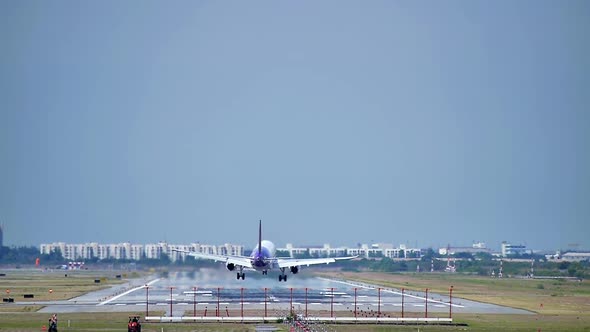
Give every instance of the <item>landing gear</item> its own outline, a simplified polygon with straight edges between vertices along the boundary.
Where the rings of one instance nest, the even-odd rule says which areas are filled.
[[[286,282],[287,280],[287,275],[285,273],[285,269],[284,267],[279,270],[281,270],[281,274],[279,276],[279,282],[284,281]]]
[[[240,265],[239,272],[237,272],[237,279],[238,281],[241,277],[242,280],[245,280],[245,273],[243,271],[243,267],[241,266]]]
[[[267,270],[263,270],[262,273],[263,275],[267,275],[268,270],[267,272]]]

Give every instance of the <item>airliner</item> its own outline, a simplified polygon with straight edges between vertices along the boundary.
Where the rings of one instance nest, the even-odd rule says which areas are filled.
[[[227,270],[232,271],[237,270],[237,279],[245,280],[245,275],[244,270],[252,270],[262,272],[263,275],[267,275],[268,271],[274,269],[279,269],[281,273],[279,276],[279,282],[283,281],[287,282],[287,276],[284,272],[288,269],[292,274],[298,274],[300,266],[306,266],[318,264],[326,264],[333,263],[339,260],[347,260],[356,258],[357,256],[344,257],[324,258],[299,259],[291,258],[279,258],[275,257],[276,249],[274,244],[270,241],[266,240],[262,240],[262,224],[260,219],[259,226],[258,243],[252,252],[250,256],[243,256],[221,255],[203,253],[174,249],[172,250],[199,258],[225,262]]]

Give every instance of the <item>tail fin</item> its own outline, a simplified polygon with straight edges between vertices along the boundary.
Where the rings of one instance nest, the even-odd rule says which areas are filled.
[[[259,237],[258,246],[259,252],[262,252],[262,244],[261,246],[262,238],[262,231],[261,220],[259,220]]]

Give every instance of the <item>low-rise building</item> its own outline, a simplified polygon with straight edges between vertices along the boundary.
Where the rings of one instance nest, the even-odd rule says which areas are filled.
[[[545,255],[546,259],[550,260],[559,261],[575,262],[586,261],[590,261],[590,252],[567,252],[562,254],[561,251],[557,251],[555,254],[551,255]]]
[[[308,252],[308,248],[306,247],[294,247],[292,243],[287,243],[285,248],[281,248],[277,249],[277,250],[290,252],[289,253],[290,257],[295,258],[293,257],[298,257],[302,255],[306,255]]]
[[[40,254],[49,254],[59,250],[64,258],[68,260],[86,260],[96,258],[100,260],[109,259],[116,259],[139,260],[143,258],[154,259],[161,259],[163,255],[168,255],[171,260],[175,261],[180,258],[182,254],[173,250],[174,249],[185,251],[201,252],[213,254],[232,255],[236,256],[243,255],[244,249],[243,245],[225,244],[221,246],[197,244],[193,243],[189,245],[174,245],[163,242],[147,245],[126,243],[110,244],[89,243],[83,244],[69,244],[62,242],[48,244],[40,244]]]
[[[160,259],[166,254],[172,262],[184,257],[182,253],[175,250],[221,255],[239,256],[244,255],[244,246],[232,244],[214,245],[194,243],[187,245],[170,244],[163,242],[142,245],[129,243],[107,244],[100,244],[95,242],[82,244],[69,244],[62,242],[48,244],[40,244],[40,254],[49,254],[58,250],[66,260],[85,260],[96,258],[100,260],[111,259],[139,260],[143,258],[152,259]],[[404,245],[395,248],[390,244],[374,244],[370,246],[365,244],[353,248],[343,247],[333,247],[327,243],[322,246],[296,247],[288,243],[285,248],[281,248],[277,250],[289,252],[290,258],[308,254],[313,257],[331,257],[356,256],[368,258],[375,257],[386,257],[394,259],[417,258],[421,257],[421,249],[408,248]]]
[[[421,257],[421,249],[413,248],[408,248],[404,245],[394,248],[392,244],[386,244],[380,243],[369,246],[368,244],[362,244],[357,247],[333,247],[329,244],[325,244],[322,246],[314,246],[296,247],[292,244],[288,243],[285,248],[280,248],[277,250],[289,252],[290,257],[299,257],[297,256],[308,254],[312,257],[332,257],[357,256],[367,258],[379,257],[398,258],[417,258]]]
[[[492,254],[492,250],[486,247],[485,243],[481,242],[476,242],[470,247],[465,247],[457,246],[453,247],[451,246],[439,248],[438,253],[441,255],[454,255],[463,253],[474,254],[481,253]]]
[[[502,256],[507,257],[507,256],[516,255],[528,254],[532,253],[528,250],[527,250],[525,245],[519,244],[511,244],[505,241],[501,243],[501,248]]]

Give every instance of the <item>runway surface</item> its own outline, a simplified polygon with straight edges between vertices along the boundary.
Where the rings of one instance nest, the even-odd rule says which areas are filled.
[[[235,273],[220,269],[203,269],[193,272],[170,272],[168,276],[132,280],[125,284],[94,292],[67,301],[41,302],[37,303],[45,306],[40,312],[53,313],[76,312],[146,312],[146,303],[150,312],[164,312],[170,317],[170,305],[172,301],[172,316],[192,315],[196,306],[197,316],[214,315],[217,309],[224,315],[232,311],[241,310],[243,304],[244,310],[264,310],[265,305],[269,313],[287,310],[292,305],[294,310],[302,312],[306,306],[309,311],[334,310],[335,315],[351,314],[356,306],[357,312],[370,313],[379,312],[393,316],[398,316],[402,309],[402,290],[385,288],[379,289],[373,285],[361,284],[343,280],[335,280],[313,277],[304,272],[296,275],[290,274],[287,282],[278,282],[277,275],[269,273],[268,277],[253,272],[247,273],[246,280],[236,280]],[[449,313],[449,294],[429,293],[427,301],[424,292],[405,291],[403,298],[404,313],[424,313],[427,305],[429,313]],[[452,313],[497,313],[528,314],[528,311],[456,298],[452,298]]]

